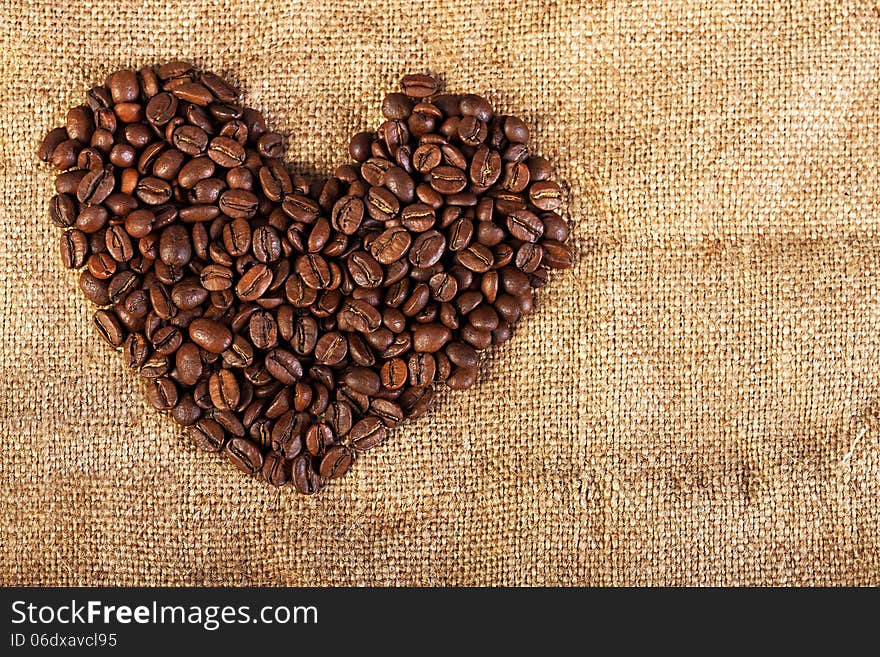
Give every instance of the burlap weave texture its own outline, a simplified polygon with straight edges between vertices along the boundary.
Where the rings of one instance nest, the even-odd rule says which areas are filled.
[[[880,366],[880,236],[878,230],[880,16],[871,2],[502,2],[498,0],[353,2],[17,2],[0,3],[0,584],[427,584],[880,584]],[[232,78],[288,139],[292,169],[316,176],[347,160],[348,135],[378,124],[381,97],[407,72],[434,71],[451,91],[483,92],[502,110],[527,119],[538,151],[552,159],[568,189],[577,265],[555,277],[511,342],[488,356],[476,389],[441,395],[433,414],[396,431],[389,443],[362,459],[348,476],[312,499],[270,489],[191,447],[176,424],[147,408],[139,381],[93,334],[88,305],[58,261],[57,231],[46,219],[53,178],[33,157],[39,140],[94,83],[119,66],[139,66],[181,56]]]

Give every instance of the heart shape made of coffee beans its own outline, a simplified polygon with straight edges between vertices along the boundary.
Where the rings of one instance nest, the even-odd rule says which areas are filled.
[[[348,470],[358,455],[383,443],[387,430],[430,410],[435,383],[463,390],[477,381],[479,351],[508,340],[517,321],[534,310],[533,289],[546,285],[549,270],[572,265],[567,223],[558,212],[564,196],[547,159],[530,155],[528,127],[517,117],[496,115],[488,102],[478,95],[438,95],[438,82],[429,75],[405,75],[399,92],[387,94],[381,109],[387,120],[374,132],[359,132],[349,142],[353,164],[340,165],[325,184],[312,184],[285,169],[282,135],[268,130],[260,112],[239,105],[239,90],[219,76],[176,60],[156,67],[117,71],[87,93],[87,103],[68,110],[65,126],[50,131],[39,146],[39,157],[59,170],[50,207],[51,222],[64,229],[60,249],[64,266],[81,270],[79,288],[99,309],[93,314],[96,331],[146,380],[148,401],[184,426],[198,448],[222,453],[242,471],[309,495]]]

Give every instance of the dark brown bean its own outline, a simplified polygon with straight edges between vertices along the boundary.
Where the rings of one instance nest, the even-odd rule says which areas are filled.
[[[343,445],[334,445],[329,449],[321,460],[319,471],[321,476],[328,479],[334,479],[340,477],[348,471],[353,461],[353,455],[350,449]]]

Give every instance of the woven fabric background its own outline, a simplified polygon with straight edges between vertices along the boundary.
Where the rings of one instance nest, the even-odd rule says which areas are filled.
[[[880,185],[880,17],[874,2],[645,1],[632,3],[528,0],[275,2],[0,2],[0,584],[453,585],[880,584]],[[178,57],[230,76],[288,139],[291,168],[316,176],[347,160],[348,135],[379,124],[381,98],[407,72],[434,71],[451,91],[485,93],[501,110],[527,119],[538,150],[555,161],[568,190],[577,265],[555,277],[511,342],[487,356],[479,385],[467,393],[441,394],[433,414],[403,427],[342,480],[309,499],[240,476],[219,458],[195,451],[172,421],[148,409],[139,382],[93,334],[88,305],[58,258],[58,233],[46,217],[54,177],[34,156],[40,138],[109,71]]]

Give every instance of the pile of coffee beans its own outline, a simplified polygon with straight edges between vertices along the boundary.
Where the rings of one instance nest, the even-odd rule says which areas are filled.
[[[63,230],[60,247],[63,265],[80,271],[79,288],[97,307],[93,320],[98,333],[146,380],[148,402],[184,425],[197,447],[223,454],[242,471],[308,494],[347,471],[358,456],[384,442],[387,429],[429,410],[435,383],[463,390],[477,381],[479,351],[509,339],[515,322],[534,309],[533,289],[546,285],[549,270],[571,266],[567,224],[558,212],[564,196],[547,160],[530,153],[528,127],[517,117],[497,115],[486,100],[476,95],[438,95],[438,82],[428,75],[409,75],[382,103],[385,122],[374,132],[357,133],[349,145],[354,164],[340,166],[325,184],[312,184],[285,169],[282,135],[269,131],[260,112],[241,106],[238,89],[217,75],[177,60],[152,68],[117,71],[87,93],[87,103],[70,109],[65,126],[50,131],[39,147],[39,157],[59,170],[49,218]]]

